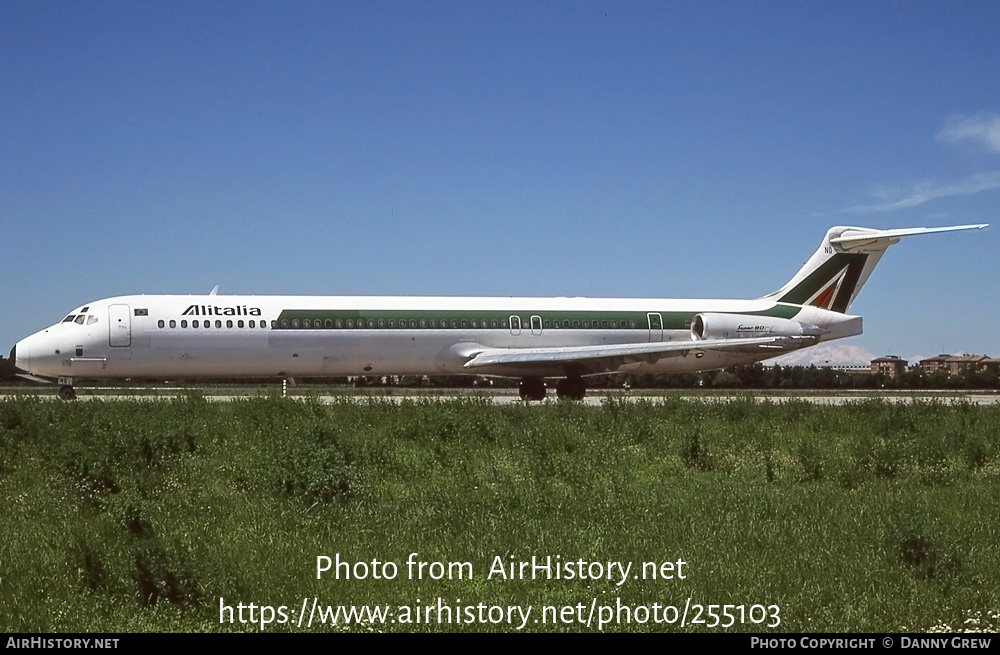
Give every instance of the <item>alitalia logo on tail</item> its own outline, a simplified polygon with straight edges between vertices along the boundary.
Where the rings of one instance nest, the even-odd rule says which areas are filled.
[[[235,307],[225,307],[206,305],[196,305],[192,304],[181,315],[186,316],[261,316],[261,309],[256,307],[248,307],[244,305],[240,305]]]

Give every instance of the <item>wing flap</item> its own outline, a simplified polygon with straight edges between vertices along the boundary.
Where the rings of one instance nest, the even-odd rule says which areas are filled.
[[[792,350],[816,341],[814,337],[755,337],[757,338],[679,341],[568,347],[501,349],[487,349],[480,351],[464,364],[464,368],[480,368],[490,366],[514,366],[580,363],[593,363],[599,360],[620,359],[624,360],[649,361],[701,351],[724,350],[730,352],[758,352],[763,349],[774,350]]]

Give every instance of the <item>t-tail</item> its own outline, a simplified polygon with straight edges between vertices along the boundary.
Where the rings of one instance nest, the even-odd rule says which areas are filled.
[[[780,302],[801,305],[809,305],[841,313],[846,313],[886,250],[903,237],[924,234],[986,228],[988,224],[930,228],[907,228],[883,230],[870,228],[839,226],[829,229],[818,249],[793,278],[779,289],[762,298]]]

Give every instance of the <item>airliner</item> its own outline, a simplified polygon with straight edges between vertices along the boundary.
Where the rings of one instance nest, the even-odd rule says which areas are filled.
[[[862,319],[847,312],[887,248],[906,236],[986,228],[984,224],[929,228],[879,229],[841,226],[829,228],[818,249],[784,286],[757,299],[693,299],[280,296],[197,295],[131,295],[98,300],[79,306],[59,322],[16,343],[9,356],[24,375],[58,382],[62,398],[73,399],[75,378],[300,378],[341,376],[436,375],[466,374],[520,378],[519,391],[524,400],[542,400],[547,393],[545,378],[554,379],[557,396],[578,400],[585,396],[587,376],[617,373],[678,373],[718,369],[760,361],[823,342],[862,334]]]

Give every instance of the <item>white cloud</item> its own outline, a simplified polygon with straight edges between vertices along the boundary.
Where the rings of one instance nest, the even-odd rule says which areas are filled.
[[[989,151],[1000,153],[1000,115],[996,114],[981,113],[973,116],[954,115],[947,118],[943,128],[936,137],[940,141],[953,145],[968,143],[984,146]]]
[[[923,183],[909,189],[893,192],[881,190],[874,194],[880,199],[875,202],[848,207],[846,211],[857,212],[884,212],[915,207],[936,199],[955,196],[971,195],[1000,188],[1000,171],[991,171],[972,175],[962,180],[948,184],[939,184]]]

